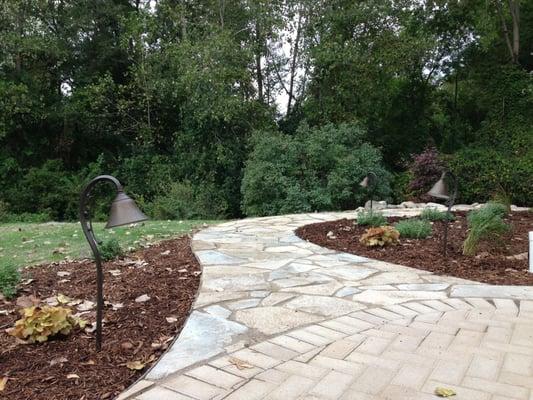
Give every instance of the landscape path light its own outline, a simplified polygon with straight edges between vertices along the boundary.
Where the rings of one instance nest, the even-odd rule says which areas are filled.
[[[456,199],[458,191],[458,182],[456,177],[452,172],[446,171],[442,173],[440,178],[427,193],[429,195],[436,198],[443,199],[448,206],[447,213],[444,225],[443,246],[443,252],[445,258],[447,255],[447,244],[448,228],[449,222],[451,215],[451,209]],[[451,180],[453,185],[453,190],[451,194],[449,188],[448,184],[448,180]]]
[[[369,190],[370,192],[370,210],[372,211],[374,191],[378,181],[378,179],[377,175],[373,172],[369,172],[360,183],[359,185],[364,188]]]
[[[92,191],[99,182],[106,182],[114,184],[117,194],[111,205],[106,229],[143,221],[149,218],[140,210],[132,199],[124,193],[122,186],[118,180],[114,177],[109,175],[101,175],[90,181],[81,193],[80,200],[79,216],[82,229],[94,256],[96,267],[97,300],[96,317],[96,350],[101,351],[102,335],[102,321],[104,304],[103,293],[103,280],[102,261],[98,246],[101,242],[97,240],[92,226],[91,215],[91,205]]]

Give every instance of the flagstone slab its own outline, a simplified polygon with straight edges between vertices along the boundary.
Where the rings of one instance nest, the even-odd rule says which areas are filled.
[[[348,314],[366,307],[356,302],[328,296],[323,296],[301,295],[285,304],[287,308],[304,311],[312,314],[316,314],[328,317]]]
[[[455,285],[451,291],[451,297],[488,297],[501,298],[520,299],[533,300],[533,288],[529,286],[506,286],[484,285]]]
[[[236,311],[235,316],[235,320],[243,325],[256,330],[266,335],[272,335],[281,333],[297,327],[322,320],[322,317],[297,310],[274,306],[270,307],[263,307]]]
[[[232,337],[246,332],[248,328],[244,325],[219,317],[212,315],[195,311],[191,315],[177,340],[152,369],[148,374],[146,379],[155,380],[161,379],[174,372],[221,353],[226,345],[232,342]]]
[[[447,297],[447,294],[443,292],[427,291],[404,291],[400,290],[392,291],[388,290],[384,291],[372,290],[366,290],[351,297],[354,301],[378,305],[389,305],[398,304],[414,300],[422,300],[443,299]]]

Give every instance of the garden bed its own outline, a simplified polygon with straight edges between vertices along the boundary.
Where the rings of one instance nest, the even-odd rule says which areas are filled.
[[[497,285],[533,285],[533,274],[527,272],[528,231],[533,230],[533,214],[529,212],[516,212],[504,218],[513,228],[499,242],[481,243],[475,256],[466,256],[462,254],[462,246],[467,234],[466,213],[455,213],[456,220],[450,223],[448,238],[448,258],[443,258],[442,250],[443,222],[438,221],[433,223],[431,236],[425,239],[400,239],[400,244],[384,247],[367,247],[358,240],[368,227],[355,225],[354,220],[343,219],[335,221],[308,225],[297,229],[296,234],[304,239],[321,246],[370,258],[430,271],[440,275],[447,275]],[[391,225],[405,218],[389,217],[387,223]]]
[[[90,302],[95,301],[95,264],[90,260],[56,263],[29,268],[25,270],[18,298],[10,302],[0,299],[0,379],[8,377],[4,390],[0,392],[0,398],[13,400],[44,399],[48,400],[83,399],[112,399],[132,383],[157,360],[180,331],[189,313],[196,294],[200,279],[200,267],[190,248],[190,238],[184,237],[159,243],[131,254],[124,258],[104,264],[105,278],[104,291],[107,304],[104,314],[103,344],[101,353],[95,352],[95,338],[90,326],[84,330],[77,328],[71,335],[39,344],[18,344],[15,338],[4,332],[19,318],[17,302],[22,305],[36,299],[53,303],[59,293],[71,298],[73,312],[79,312],[84,307],[90,309],[80,317],[90,322],[95,322],[95,311]]]

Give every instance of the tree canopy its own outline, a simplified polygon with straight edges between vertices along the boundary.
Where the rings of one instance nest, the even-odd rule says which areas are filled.
[[[361,153],[375,161],[366,166],[389,176],[383,195],[398,200],[408,196],[409,162],[429,145],[437,147],[443,162],[459,174],[463,186],[462,201],[484,201],[496,190],[504,190],[516,202],[526,204],[533,193],[528,183],[533,169],[533,2],[522,0],[312,0],[56,0],[5,0],[0,3],[0,215],[42,212],[55,219],[75,219],[77,196],[81,186],[92,174],[115,173],[144,207],[162,217],[236,217],[246,214],[352,207],[363,198],[346,194],[348,187],[365,173],[362,168],[350,169]],[[278,179],[291,184],[284,189],[276,187],[274,198],[269,197]],[[294,181],[301,164],[307,169],[304,180]],[[323,172],[333,177],[312,187]],[[305,191],[294,204],[291,190]],[[330,166],[312,164],[320,158]],[[354,130],[358,139],[345,140]],[[330,146],[333,137],[342,148]],[[327,143],[325,152],[321,152],[320,143]]]

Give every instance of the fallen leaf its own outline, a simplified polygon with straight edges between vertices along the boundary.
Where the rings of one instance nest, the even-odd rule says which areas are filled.
[[[55,254],[66,254],[66,249],[63,247],[57,247],[59,248],[54,249],[52,253]]]
[[[452,389],[440,387],[437,387],[435,390],[435,394],[440,397],[448,397],[455,396],[456,394],[456,392]]]
[[[84,300],[82,303],[77,305],[77,309],[80,311],[88,311],[93,309],[97,305],[93,302],[88,300]]]
[[[166,251],[159,253],[164,256],[169,255],[171,251],[170,250],[166,250]]]
[[[79,364],[82,365],[86,366],[91,365],[95,365],[95,361],[93,360],[87,360],[89,361]]]
[[[3,377],[1,378],[0,379],[0,392],[4,390],[6,386],[8,379],[7,377]]]
[[[109,270],[109,273],[112,275],[116,277],[121,275],[121,271],[117,269],[115,270]]]
[[[236,366],[237,369],[242,370],[247,369],[251,369],[255,367],[251,365],[244,361],[234,357],[231,357],[229,360],[230,363]]]
[[[40,300],[34,296],[33,295],[27,296],[22,295],[24,296],[19,296],[16,301],[16,305],[23,308],[31,307],[35,305],[39,304]]]
[[[135,299],[135,302],[140,303],[145,302],[151,299],[150,298],[148,295],[144,294],[140,296]]]
[[[145,366],[145,364],[140,361],[136,360],[138,361],[131,361],[126,363],[126,367],[131,370],[142,370]]]
[[[50,306],[58,306],[59,304],[59,303],[56,296],[52,296],[43,300],[43,302]]]
[[[169,323],[174,323],[178,321],[177,318],[173,317],[166,317],[166,321]]]
[[[62,304],[66,304],[72,301],[72,299],[67,296],[63,294],[58,294],[56,297],[58,302]]]
[[[67,379],[78,379],[80,378],[79,375],[75,374],[71,373],[73,374],[68,374],[67,377]]]
[[[183,268],[185,269],[179,269],[178,271],[179,273],[183,273],[187,272],[187,269]]]
[[[129,350],[133,348],[133,344],[130,342],[129,342],[126,341],[121,343],[121,348],[126,349],[124,350]]]
[[[71,275],[71,273],[66,271],[58,271],[57,274],[59,277],[66,277]]]
[[[50,366],[52,366],[57,364],[61,364],[69,361],[68,360],[68,359],[64,357],[60,357],[58,358],[53,359],[49,362]]]

